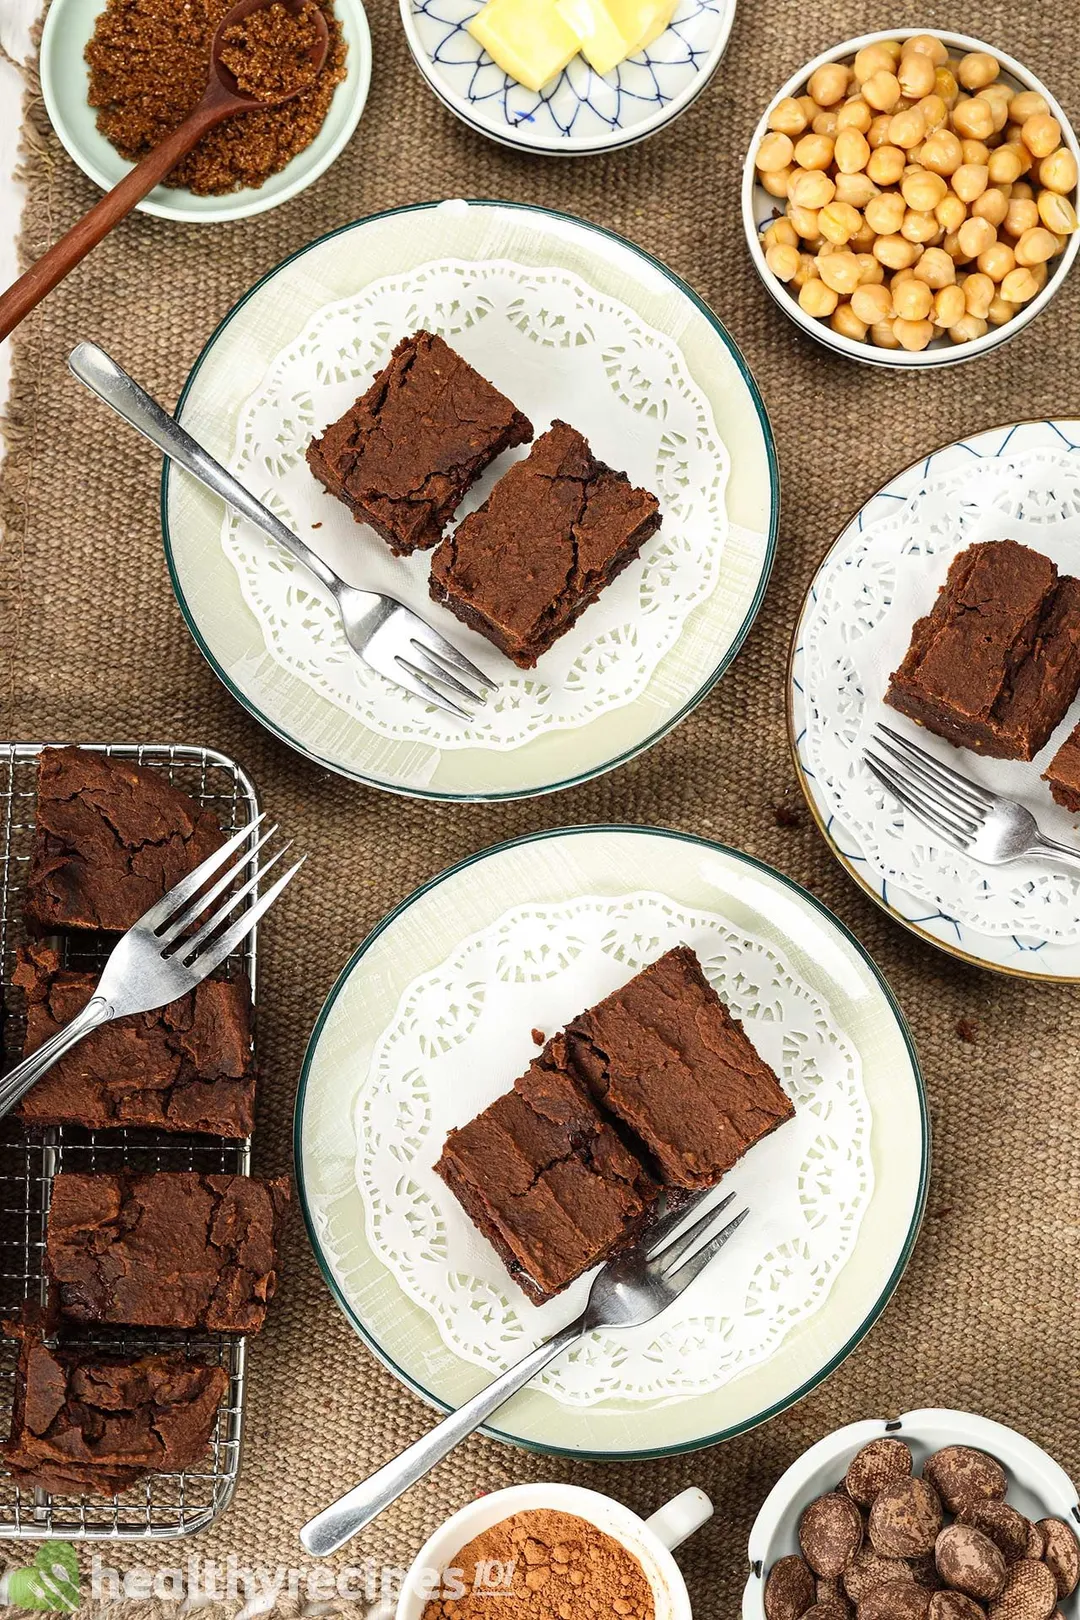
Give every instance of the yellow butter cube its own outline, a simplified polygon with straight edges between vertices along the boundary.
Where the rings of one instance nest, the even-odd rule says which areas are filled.
[[[677,6],[679,0],[672,0],[661,7],[653,24],[628,54],[635,54],[646,49],[668,29]]]
[[[556,8],[561,18],[571,29],[579,40],[581,52],[592,68],[600,75],[608,73],[626,58],[631,44],[619,30],[608,6],[603,0],[556,0]]]
[[[635,54],[654,41],[668,26],[676,8],[677,0],[604,0],[618,29],[628,42],[626,56]]]
[[[565,68],[580,48],[579,38],[558,13],[555,0],[487,0],[486,4],[466,24],[467,30],[483,47],[501,69],[528,89],[538,91]]]

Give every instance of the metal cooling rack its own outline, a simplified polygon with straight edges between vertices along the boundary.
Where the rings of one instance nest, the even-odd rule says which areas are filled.
[[[135,1353],[179,1348],[227,1368],[230,1382],[220,1407],[204,1470],[155,1475],[115,1498],[61,1496],[20,1489],[0,1463],[0,1538],[150,1540],[184,1537],[208,1525],[229,1504],[237,1478],[242,1434],[245,1339],[189,1334],[163,1337],[132,1330],[78,1335],[78,1342],[102,1350]],[[0,1317],[15,1317],[24,1299],[42,1299],[44,1242],[52,1178],[57,1171],[196,1170],[205,1173],[249,1173],[250,1144],[194,1135],[125,1129],[96,1132],[71,1127],[29,1128],[10,1116],[0,1120]],[[5,1068],[21,1056],[24,1030],[22,995],[10,988],[16,950],[25,937],[21,911],[34,828],[36,759],[46,744],[0,744],[0,960],[3,1006],[2,1048]],[[248,776],[233,761],[215,751],[174,745],[94,744],[99,751],[158,769],[179,787],[214,810],[226,835],[258,815],[257,797]],[[0,1436],[7,1436],[18,1345],[5,1337],[0,1340]],[[90,936],[85,941],[67,937],[60,943],[67,965],[88,968],[102,965],[109,945]],[[255,989],[256,943],[254,928],[242,948],[228,961],[227,971],[245,970]]]

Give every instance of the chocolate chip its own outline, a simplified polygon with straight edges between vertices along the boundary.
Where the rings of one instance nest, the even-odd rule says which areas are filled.
[[[764,1607],[766,1620],[800,1620],[815,1603],[816,1593],[814,1577],[808,1564],[797,1554],[779,1559],[773,1566],[766,1581],[764,1592]]]
[[[870,1544],[864,1542],[843,1576],[843,1586],[848,1596],[858,1604],[876,1587],[898,1581],[914,1581],[914,1576],[909,1566],[900,1559],[884,1556],[876,1551]]]
[[[998,1595],[1004,1586],[1006,1574],[1006,1560],[1000,1548],[980,1530],[970,1525],[955,1523],[941,1531],[936,1544],[935,1555],[937,1567],[946,1584],[974,1598],[988,1600]]]
[[[857,1553],[863,1541],[863,1522],[857,1507],[846,1495],[834,1492],[813,1501],[802,1515],[799,1528],[800,1545],[805,1559],[817,1575],[834,1578],[842,1575]]]
[[[982,1451],[962,1445],[951,1445],[933,1454],[924,1465],[923,1476],[939,1495],[943,1504],[950,1512],[957,1513],[964,1507],[978,1500],[999,1500],[1006,1496],[1007,1480],[1004,1470],[998,1461]]]
[[[870,1442],[857,1453],[849,1465],[844,1482],[848,1494],[862,1507],[870,1507],[882,1489],[911,1476],[913,1468],[912,1453],[903,1441],[887,1436]]]
[[[926,1620],[933,1594],[926,1589],[913,1582],[897,1581],[875,1588],[858,1607],[858,1620]]]
[[[922,1479],[910,1478],[886,1489],[879,1494],[870,1511],[869,1530],[871,1541],[878,1552],[891,1557],[915,1556],[933,1550],[942,1524],[941,1503],[934,1489]]]
[[[928,1611],[927,1620],[985,1620],[985,1609],[968,1595],[958,1591],[941,1590],[934,1593]]]
[[[959,1523],[973,1526],[983,1532],[1000,1549],[1008,1565],[1029,1554],[1031,1522],[1006,1501],[976,1501],[961,1510],[957,1517]]]
[[[990,1620],[1048,1620],[1056,1605],[1057,1591],[1054,1577],[1045,1565],[1034,1560],[1025,1559],[1016,1563],[1008,1570],[1003,1588],[988,1610]]]
[[[1048,1518],[1039,1521],[1037,1527],[1044,1539],[1043,1560],[1055,1579],[1058,1599],[1064,1599],[1071,1595],[1080,1580],[1080,1545],[1068,1524],[1056,1518]]]

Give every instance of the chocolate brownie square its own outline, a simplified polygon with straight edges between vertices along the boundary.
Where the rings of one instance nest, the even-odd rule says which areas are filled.
[[[59,1313],[68,1321],[225,1332],[259,1331],[276,1284],[276,1242],[290,1194],[286,1177],[265,1182],[239,1175],[206,1175],[193,1172],[161,1172],[149,1174],[59,1174],[54,1178],[46,1236],[46,1263]]]
[[[536,1060],[508,1092],[461,1129],[450,1131],[436,1169],[529,1298],[541,1304],[629,1241],[653,1209],[659,1190],[572,1077],[551,1061]]]
[[[246,975],[231,980],[209,979],[164,1009],[115,1020],[91,1032],[34,1084],[17,1109],[27,1122],[49,1125],[72,1123],[92,1129],[126,1126],[212,1134],[245,1139],[253,1130],[255,1081],[251,1032],[251,993]],[[30,1055],[82,1010],[94,992],[97,975],[63,968],[57,951],[35,942],[19,950],[12,982],[26,991],[27,1019],[24,1055]]]
[[[38,763],[36,821],[24,909],[28,923],[42,933],[71,928],[124,932],[153,904],[224,842],[213,813],[176,787],[162,773],[95,750],[67,747],[43,750]]]
[[[312,471],[330,493],[349,507],[358,521],[370,524],[397,555],[436,546],[448,521],[473,483],[502,451],[532,439],[532,424],[507,398],[436,335],[421,330],[398,343],[386,365],[363,396],[308,446],[307,459]]]
[[[1070,734],[1053,757],[1043,779],[1049,783],[1052,797],[1070,813],[1080,814],[1080,724]]]
[[[885,702],[952,743],[993,757],[1030,760],[1042,749],[1070,706],[1080,686],[1080,580],[1060,575],[1052,560],[1012,540],[973,544],[955,557],[930,613],[915,624],[908,653],[891,679]]]
[[[521,668],[530,668],[634,558],[662,522],[656,498],[595,458],[581,433],[559,420],[535,442],[527,458],[514,464],[496,484],[486,502],[441,543],[432,560],[431,596],[471,628],[483,635]]]
[[[648,1167],[668,1186],[687,1189],[708,1187],[718,1181],[752,1145],[794,1116],[794,1109],[771,1068],[765,1063],[706,978],[692,949],[680,946],[657,960],[609,997],[570,1022],[551,1044],[552,1055],[585,1085],[599,1107],[615,1117]]]
[[[176,1472],[196,1466],[204,1458],[229,1378],[223,1367],[203,1365],[178,1352],[129,1357],[88,1348],[53,1348],[46,1341],[40,1314],[29,1308],[20,1323],[5,1323],[5,1333],[20,1340],[10,1434],[0,1453],[17,1486],[28,1491],[37,1487],[54,1494],[111,1496],[128,1489],[150,1472]]]

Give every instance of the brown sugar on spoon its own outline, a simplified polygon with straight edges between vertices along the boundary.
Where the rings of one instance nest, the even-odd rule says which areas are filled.
[[[231,26],[223,43],[222,64],[237,77],[239,93],[270,101],[290,93],[312,73],[304,57],[314,38],[314,11],[322,9],[330,38],[325,63],[310,85],[286,105],[254,109],[211,128],[169,174],[163,183],[205,196],[260,186],[314,141],[324,123],[336,86],[344,79],[347,45],[329,0],[311,0],[296,13],[277,2]],[[89,104],[97,110],[97,127],[125,159],[137,162],[190,114],[205,92],[215,30],[230,9],[230,0],[108,0],[85,50],[89,73]]]

